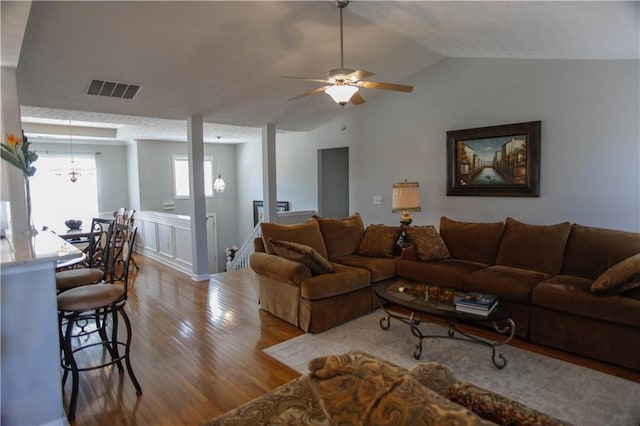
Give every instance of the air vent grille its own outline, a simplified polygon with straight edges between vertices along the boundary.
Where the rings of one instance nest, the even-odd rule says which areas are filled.
[[[100,80],[92,80],[88,89],[87,94],[92,95],[104,96],[128,99],[133,99],[137,93],[140,87],[139,85],[125,83]]]

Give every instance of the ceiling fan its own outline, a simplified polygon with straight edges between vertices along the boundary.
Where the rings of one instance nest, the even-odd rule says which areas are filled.
[[[403,92],[412,92],[413,86],[399,84],[367,81],[365,79],[375,74],[368,71],[344,68],[343,41],[343,9],[348,5],[349,1],[343,0],[337,0],[333,3],[340,9],[340,68],[333,69],[328,72],[325,79],[285,76],[283,78],[299,79],[309,81],[324,83],[325,85],[289,99],[292,100],[297,99],[325,91],[335,102],[342,106],[350,102],[356,105],[364,103],[364,98],[357,92],[361,87],[373,89],[387,90]]]

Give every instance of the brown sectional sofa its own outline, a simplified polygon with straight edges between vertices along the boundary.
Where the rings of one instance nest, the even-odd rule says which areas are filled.
[[[637,282],[639,287],[617,293],[615,288],[601,294],[594,294],[591,290],[594,281],[600,277],[606,278],[606,272],[622,261],[640,253],[640,234],[564,223],[549,226],[524,224],[508,217],[505,223],[468,223],[453,221],[443,216],[440,225],[440,234],[450,251],[450,258],[425,263],[417,258],[414,249],[406,250],[398,262],[398,276],[410,280],[437,284],[458,290],[490,293],[499,296],[500,303],[508,307],[516,324],[516,335],[533,342],[640,371],[640,267],[629,272],[627,282]]]
[[[505,222],[485,223],[459,222],[442,217],[438,234],[433,227],[411,227],[408,233],[414,244],[399,255],[393,249],[401,228],[381,225],[371,225],[365,229],[358,213],[342,220],[316,217],[300,225],[263,224],[263,237],[255,241],[256,251],[251,257],[250,266],[257,273],[261,307],[307,332],[320,332],[373,310],[377,305],[370,284],[388,280],[401,279],[449,287],[459,291],[475,291],[495,294],[511,312],[516,325],[516,335],[529,341],[640,371],[640,234],[564,223],[553,225],[528,225],[508,217]],[[293,252],[277,253],[270,242],[279,243],[283,240],[299,243]],[[615,286],[611,279],[621,263],[625,263],[623,286]],[[592,292],[593,283],[606,283],[610,287],[599,294]],[[305,250],[310,247],[317,252],[310,260]]]

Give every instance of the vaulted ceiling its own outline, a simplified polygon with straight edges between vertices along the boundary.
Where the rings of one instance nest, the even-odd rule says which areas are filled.
[[[36,129],[40,122],[58,123],[77,122],[103,123],[117,129],[117,138],[182,139],[186,137],[185,120],[191,115],[202,114],[206,123],[205,136],[209,141],[220,135],[226,143],[259,139],[261,126],[273,122],[279,130],[308,130],[341,113],[341,108],[323,93],[290,102],[289,98],[317,87],[317,83],[280,78],[284,75],[323,78],[329,69],[340,67],[339,12],[332,1],[259,1],[143,2],[49,1],[32,2],[23,36],[20,31],[19,5],[2,0],[3,66],[16,57],[19,95],[24,119]],[[344,66],[375,72],[374,81],[401,82],[447,57],[569,59],[639,59],[640,2],[552,2],[502,1],[496,2],[352,1],[344,11]],[[134,99],[122,99],[86,94],[92,79],[129,83],[141,86]],[[376,90],[362,89],[361,94],[367,101],[378,94]],[[412,94],[392,93],[387,96],[421,96],[415,90]]]

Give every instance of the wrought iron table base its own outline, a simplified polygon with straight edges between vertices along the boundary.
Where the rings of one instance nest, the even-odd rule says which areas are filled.
[[[483,339],[473,335],[464,332],[457,328],[455,319],[446,317],[449,327],[447,335],[431,335],[423,334],[419,327],[423,320],[422,314],[413,312],[409,317],[388,311],[381,303],[380,305],[386,314],[386,317],[381,318],[379,322],[380,326],[384,331],[390,329],[390,319],[393,318],[410,326],[411,331],[419,340],[413,355],[416,360],[421,359],[423,340],[427,338],[449,338],[484,345],[490,347],[492,351],[492,362],[498,369],[502,369],[507,365],[507,361],[503,354],[496,352],[496,347],[509,343],[515,335],[515,324],[511,318],[504,320],[506,323],[504,327],[500,327],[498,322],[493,322],[493,328],[499,333],[508,335],[505,340],[498,342]],[[460,335],[456,337],[456,333]]]

